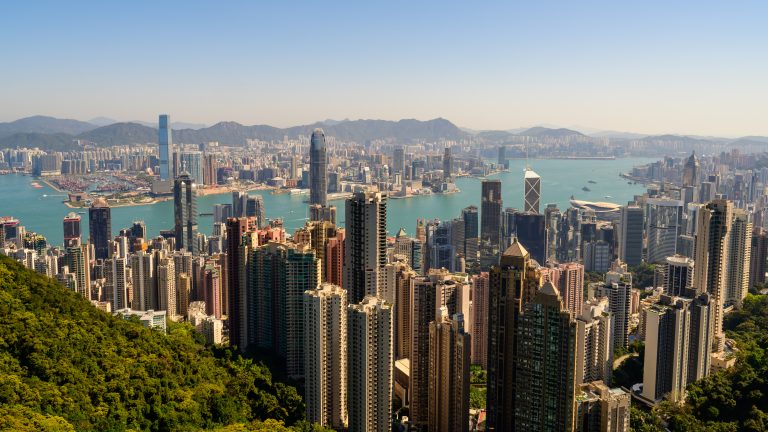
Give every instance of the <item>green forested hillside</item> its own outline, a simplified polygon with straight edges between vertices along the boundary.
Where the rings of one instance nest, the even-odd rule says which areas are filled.
[[[195,341],[191,326],[171,323],[168,336],[145,328],[138,323],[118,319],[91,306],[88,302],[47,278],[25,269],[9,258],[0,255],[0,430],[101,431],[137,430],[180,431],[208,429],[241,430],[280,430],[283,424],[293,425],[294,430],[320,430],[302,423],[304,405],[294,388],[273,381],[269,370],[262,365],[231,355],[229,350],[214,351]]]

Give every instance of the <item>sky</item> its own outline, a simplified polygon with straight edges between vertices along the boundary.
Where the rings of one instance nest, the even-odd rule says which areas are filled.
[[[762,1],[448,1],[161,1],[8,1],[0,2],[0,122],[37,114],[84,120],[102,116],[120,120],[155,121],[159,113],[170,113],[174,121],[212,124],[224,120],[283,127],[329,119],[428,119],[443,117],[470,129],[509,129],[540,124],[645,133],[677,133],[724,136],[768,135],[768,2]]]

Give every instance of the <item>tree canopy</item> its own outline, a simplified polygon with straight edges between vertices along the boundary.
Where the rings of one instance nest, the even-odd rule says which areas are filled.
[[[194,339],[192,327],[186,324],[169,323],[168,335],[144,327],[137,322],[124,320],[98,310],[84,299],[52,280],[26,269],[11,259],[0,255],[0,403],[0,430],[91,431],[145,430],[150,431],[191,431],[204,429],[320,431],[324,429],[304,423],[304,404],[294,388],[272,380],[270,370],[263,365],[241,357],[227,349],[206,347]]]

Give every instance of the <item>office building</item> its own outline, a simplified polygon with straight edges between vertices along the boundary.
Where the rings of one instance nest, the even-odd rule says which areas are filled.
[[[464,248],[462,252],[464,255],[468,268],[470,268],[477,263],[478,259],[479,243],[479,220],[477,207],[472,205],[467,207],[462,210],[462,217],[464,228]]]
[[[175,242],[176,250],[185,250],[190,252],[194,255],[198,255],[199,251],[196,236],[197,238],[198,225],[197,220],[198,216],[197,205],[197,186],[193,178],[186,173],[182,173],[174,182],[174,220]]]
[[[516,390],[514,410],[514,431],[572,431],[575,425],[576,367],[576,323],[571,317],[571,313],[563,307],[562,300],[558,292],[550,282],[546,282],[529,303],[525,304],[519,318],[516,333],[517,352],[513,360],[515,371]]]
[[[683,207],[683,201],[666,198],[649,198],[646,202],[645,210],[647,241],[647,262],[652,263],[663,263],[666,257],[676,254],[676,247],[681,230]]]
[[[538,215],[540,208],[541,177],[530,168],[526,168],[524,175],[524,212],[537,213]]]
[[[309,290],[304,293],[305,372],[304,370],[305,384],[306,417],[308,421],[337,429],[345,429],[347,424],[347,294],[341,287],[323,282],[316,290]]]
[[[546,264],[547,249],[546,251],[547,242],[547,238],[545,226],[545,215],[531,212],[518,213],[515,214],[515,230],[518,241],[529,251],[531,258],[541,265]]]
[[[313,131],[310,143],[310,204],[318,204],[322,206],[327,206],[327,193],[328,185],[327,164],[328,162],[325,135],[323,130],[318,128]]]
[[[501,242],[501,214],[503,204],[501,194],[501,180],[483,180],[482,183],[480,237],[480,241],[485,244],[494,249],[499,249]]]
[[[345,255],[344,264],[344,280],[343,287],[347,291],[350,304],[358,303],[367,295],[378,295],[378,282],[379,274],[387,260],[386,231],[387,195],[382,193],[358,192],[351,198],[347,199],[345,210],[346,214],[345,221],[346,227],[344,251]]]
[[[628,205],[621,208],[620,221],[619,259],[628,265],[636,265],[642,263],[644,217],[642,208],[635,205]]]
[[[469,428],[470,351],[470,335],[463,329],[464,317],[460,314],[454,315],[452,319],[448,319],[448,312],[446,307],[442,307],[436,320],[429,324],[429,358],[428,389],[428,431],[433,432],[468,432]]]
[[[185,151],[178,154],[182,172],[186,172],[194,182],[196,185],[204,185],[202,154],[200,151]]]
[[[110,252],[109,243],[112,239],[111,210],[104,198],[96,198],[93,202],[88,211],[89,217],[89,243],[93,245],[94,251],[94,259],[106,259],[110,257]]]
[[[66,247],[67,246],[76,244],[80,243],[81,237],[81,217],[74,212],[70,212],[67,216],[64,217],[63,222],[64,243]]]
[[[405,154],[403,146],[399,146],[394,149],[393,154],[393,161],[392,174],[401,174],[401,180],[406,180],[405,158]]]
[[[666,258],[666,264],[664,268],[664,293],[670,296],[681,296],[688,297],[693,295],[692,289],[693,285],[694,267],[694,261],[687,257],[680,255],[674,255]]]
[[[245,198],[244,217],[253,217],[256,221],[256,226],[260,229],[267,227],[267,223],[265,207],[263,197],[260,195],[249,196],[247,193]]]
[[[92,300],[91,295],[90,261],[89,254],[89,248],[87,244],[75,244],[66,248],[66,252],[64,258],[64,265],[68,266],[70,272],[74,274],[76,285],[74,290],[88,300]],[[29,264],[28,268],[34,269],[34,264]]]
[[[528,251],[516,240],[503,252],[498,265],[492,266],[489,275],[488,328],[487,430],[506,431],[514,430],[516,389],[515,368],[518,348],[516,336],[517,323],[522,307],[530,301],[541,285],[541,273],[531,261]]]
[[[161,181],[172,180],[172,171],[170,168],[172,161],[173,153],[172,132],[169,114],[168,116],[164,114],[159,116],[159,159],[160,167],[159,171]]]
[[[347,359],[348,363],[347,376],[348,428],[349,432],[390,432],[392,428],[392,409],[391,405],[393,382],[392,334],[392,307],[382,299],[367,295],[360,303],[349,305],[347,311]]]
[[[695,155],[695,152],[692,152],[691,156],[687,159],[683,170],[682,183],[684,187],[699,187],[701,180],[701,173],[700,164],[698,160]]]
[[[453,156],[450,147],[445,147],[444,151],[443,162],[443,179],[447,181],[452,178],[453,172]]]

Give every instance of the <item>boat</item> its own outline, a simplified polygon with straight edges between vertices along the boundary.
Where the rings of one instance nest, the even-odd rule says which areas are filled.
[[[604,198],[611,198],[613,197],[609,195],[605,195],[607,196],[604,196]]]
[[[591,180],[589,180],[588,183],[592,184],[596,184],[598,182]]]
[[[37,189],[40,189],[44,187],[37,182],[33,182],[32,181],[31,186]]]
[[[587,187],[585,185],[583,188],[582,186],[582,191],[588,192],[592,190]]]

